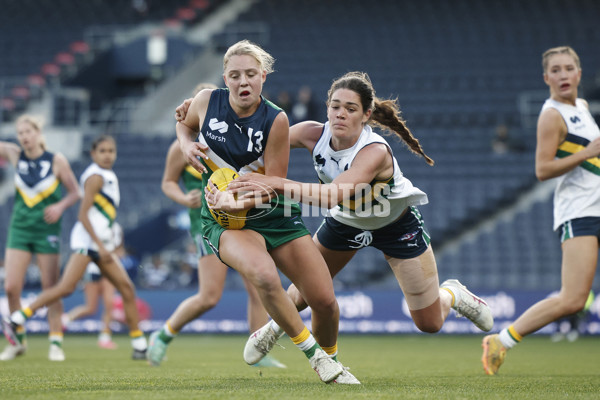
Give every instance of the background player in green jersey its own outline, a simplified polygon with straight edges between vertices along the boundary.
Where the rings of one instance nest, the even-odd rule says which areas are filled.
[[[57,283],[60,273],[59,263],[61,218],[66,209],[76,203],[79,199],[77,181],[67,160],[62,154],[48,152],[42,132],[42,123],[36,118],[29,115],[23,115],[16,120],[18,145],[8,142],[0,142],[0,157],[9,161],[16,170],[15,177],[16,192],[6,247],[5,260],[6,276],[5,287],[10,313],[21,308],[21,295],[25,280],[26,272],[35,253],[37,266],[40,267],[42,288],[46,289]],[[61,316],[62,312],[62,301],[58,300],[48,306],[48,319],[50,331],[50,340],[49,359],[53,361],[63,361]],[[25,353],[26,349],[26,337],[25,326],[21,326],[17,333],[18,343],[7,345],[0,355],[0,360],[7,361]],[[63,196],[63,185],[67,195]]]

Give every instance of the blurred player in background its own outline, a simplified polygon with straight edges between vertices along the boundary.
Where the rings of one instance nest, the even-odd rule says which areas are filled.
[[[15,178],[16,192],[6,247],[5,260],[6,277],[5,287],[10,313],[21,309],[21,294],[25,281],[26,271],[32,260],[32,256],[36,254],[36,262],[41,272],[42,289],[48,289],[58,282],[60,271],[59,259],[60,247],[61,218],[65,210],[79,200],[77,181],[67,160],[62,154],[47,151],[42,131],[42,123],[36,118],[29,115],[23,115],[16,120],[17,138],[20,145],[0,141],[0,157],[9,161],[16,169]],[[48,304],[48,314],[50,347],[48,356],[51,361],[64,361],[64,353],[62,349],[63,333],[60,319],[63,310],[62,301],[58,300]],[[26,349],[26,335],[25,326],[20,326],[15,333],[15,341],[6,346],[0,356],[0,360],[7,361],[25,353]],[[67,192],[63,198],[62,191],[63,185]]]
[[[9,318],[4,318],[2,322],[5,336],[13,344],[17,343],[16,331],[40,308],[72,293],[81,279],[88,264],[92,261],[98,265],[101,271],[115,286],[122,296],[133,349],[132,359],[144,360],[148,342],[138,327],[138,315],[136,304],[135,288],[117,256],[112,252],[116,246],[112,228],[120,201],[120,196],[118,180],[112,169],[117,156],[116,141],[110,136],[102,135],[93,142],[91,152],[93,162],[83,173],[80,179],[80,185],[84,193],[78,216],[79,221],[74,226],[71,233],[71,245],[73,252],[57,285],[42,292],[29,306],[13,312]]]
[[[202,202],[203,193],[202,174],[187,164],[180,150],[179,142],[175,140],[170,146],[167,154],[162,183],[162,189],[166,196],[189,209],[190,225],[190,233],[196,245],[199,287],[198,293],[184,300],[169,318],[161,330],[154,332],[150,335],[147,357],[151,365],[159,365],[165,356],[168,345],[182,328],[189,322],[199,317],[216,306],[222,295],[227,275],[228,267],[222,263],[202,238],[200,207]],[[265,324],[269,319],[268,315],[262,305],[256,289],[244,278],[244,283],[248,292],[248,323],[252,333]],[[265,357],[256,365],[264,367],[270,366],[283,368],[286,366],[271,357]],[[200,84],[196,87],[194,95],[203,89],[217,89],[217,85],[205,84]],[[179,184],[180,178],[183,182],[186,192],[182,190]]]
[[[115,287],[107,278],[103,276],[99,268],[94,262],[90,262],[86,268],[84,279],[84,289],[85,303],[75,307],[63,315],[62,321],[64,326],[68,328],[69,323],[76,320],[84,317],[94,315],[97,311],[100,298],[103,304],[102,322],[103,326],[98,338],[98,346],[107,349],[116,349],[117,345],[112,339],[112,332],[110,325],[112,319],[114,298],[116,291]],[[114,222],[112,226],[116,249],[112,252],[120,258],[124,256],[124,236],[122,228],[118,222]]]
[[[485,302],[470,292],[456,280],[446,280],[440,288],[436,263],[430,241],[417,206],[428,203],[426,194],[414,186],[402,173],[390,147],[383,137],[373,131],[370,125],[375,125],[398,135],[414,153],[423,157],[431,166],[434,162],[425,153],[400,116],[400,111],[395,100],[378,99],[367,73],[351,72],[335,80],[328,93],[327,106],[328,122],[305,121],[290,127],[290,145],[295,148],[305,148],[311,152],[318,177],[322,184],[302,183],[278,177],[248,174],[231,183],[229,188],[257,189],[268,187],[278,193],[305,203],[328,208],[329,212],[313,238],[326,261],[332,277],[341,271],[359,249],[372,246],[383,252],[403,292],[413,320],[418,328],[425,332],[434,333],[440,330],[452,306],[459,314],[468,318],[480,329],[488,331],[494,326],[491,311]],[[288,291],[300,309],[306,308],[306,302],[293,284]]]
[[[175,125],[181,150],[187,163],[203,173],[203,186],[205,193],[201,214],[204,237],[220,260],[235,269],[255,286],[266,310],[290,337],[296,346],[303,352],[323,382],[359,383],[336,359],[339,310],[325,262],[316,249],[302,220],[299,207],[280,196],[274,199],[269,213],[255,208],[256,200],[237,202],[209,182],[210,173],[226,166],[242,174],[252,171],[283,177],[287,174],[289,155],[289,123],[284,111],[260,96],[267,74],[272,72],[273,57],[257,45],[245,40],[232,45],[224,56],[224,79],[227,89],[203,90],[195,97],[184,120]],[[304,324],[295,306],[283,288],[277,269],[281,270],[298,288],[312,308],[314,338]],[[244,348],[244,360],[250,365],[255,364],[267,354],[261,350],[277,340],[274,330],[266,329],[252,335],[257,345]],[[229,212],[248,210],[245,227],[239,230],[223,229],[211,215],[209,208]],[[353,382],[340,382],[347,377]],[[288,211],[291,217],[283,216]]]
[[[542,56],[544,82],[550,87],[550,97],[543,105],[537,124],[536,175],[541,181],[558,177],[554,198],[554,228],[560,235],[562,252],[561,289],[558,296],[542,300],[530,307],[511,325],[497,334],[486,336],[483,340],[482,364],[486,374],[495,375],[505,359],[507,351],[519,343],[522,338],[563,317],[581,311],[586,304],[597,267],[600,233],[600,130],[591,115],[586,101],[577,97],[582,71],[579,57],[572,48],[565,46],[548,49]]]

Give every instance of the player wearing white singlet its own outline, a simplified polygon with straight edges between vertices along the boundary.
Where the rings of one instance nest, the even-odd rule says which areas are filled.
[[[563,317],[574,314],[584,309],[597,268],[600,232],[600,130],[590,114],[586,100],[577,97],[582,71],[579,57],[573,49],[567,46],[548,49],[542,56],[544,79],[550,90],[550,97],[542,107],[537,126],[536,173],[539,180],[558,178],[554,198],[554,228],[560,235],[562,252],[561,289],[558,295],[539,301],[528,309],[509,327],[501,330],[499,334],[486,336],[483,341],[482,365],[486,374],[495,375],[505,359],[507,351],[519,343],[522,338]]]
[[[115,249],[112,227],[120,200],[120,196],[117,177],[112,170],[116,157],[116,143],[112,137],[103,135],[93,141],[91,155],[94,163],[85,170],[80,180],[83,192],[83,198],[79,212],[78,221],[72,230],[71,243],[73,252],[57,285],[43,292],[27,307],[12,313],[10,317],[3,320],[4,333],[12,344],[16,339],[15,331],[38,309],[73,292],[83,275],[88,264],[93,261],[97,264],[102,272],[120,292],[130,334],[133,351],[132,358],[136,360],[145,360],[147,341],[138,325],[135,288],[117,256],[111,252]]]
[[[600,217],[600,164],[595,158],[584,161],[579,167],[573,169],[557,178],[557,184],[554,197],[554,230],[558,229],[568,221],[585,217]],[[554,109],[559,112],[567,128],[567,136],[557,149],[557,158],[564,158],[581,150],[594,140],[600,138],[600,131],[587,106],[586,101],[580,98],[576,99],[575,105],[563,103],[551,98],[546,100],[542,108],[542,112],[549,109]]]
[[[281,178],[260,176],[255,174],[242,176],[228,186],[235,191],[268,187],[302,202],[327,207],[329,212],[313,239],[327,262],[331,275],[335,276],[350,260],[359,249],[369,246],[375,247],[383,252],[401,287],[414,322],[420,330],[433,333],[439,331],[452,307],[475,323],[482,330],[489,331],[493,325],[493,319],[488,306],[456,280],[447,280],[440,288],[434,255],[417,206],[427,203],[427,196],[403,176],[387,142],[372,130],[369,124],[375,124],[400,136],[413,152],[423,157],[431,166],[434,162],[428,157],[401,118],[396,101],[378,99],[367,73],[351,72],[334,81],[327,99],[328,122],[306,121],[290,127],[290,143],[292,147],[304,147],[312,153],[314,166],[322,184],[302,183]],[[293,286],[288,290],[298,307],[307,307],[299,291]]]

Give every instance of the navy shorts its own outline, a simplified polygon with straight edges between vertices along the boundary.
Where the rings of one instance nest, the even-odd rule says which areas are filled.
[[[596,236],[600,241],[600,217],[584,217],[567,221],[559,227],[558,232],[561,242],[561,243],[568,239],[580,236]]]
[[[409,207],[409,211],[392,223],[376,230],[362,230],[341,223],[330,217],[325,218],[316,234],[319,241],[326,249],[341,251],[353,251],[370,246],[382,251],[387,256],[400,259],[408,259],[417,257],[426,251],[430,243],[430,238],[425,229],[421,215],[416,207]]]

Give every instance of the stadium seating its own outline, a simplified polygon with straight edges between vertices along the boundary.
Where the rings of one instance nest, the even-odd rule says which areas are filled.
[[[550,47],[567,43],[575,48],[581,57],[584,75],[591,79],[600,64],[596,43],[600,42],[597,20],[600,13],[600,2],[589,0],[476,1],[466,0],[376,1],[260,0],[213,39],[215,43],[225,46],[254,33],[240,29],[255,22],[268,25],[268,41],[261,43],[276,59],[276,72],[268,76],[265,90],[274,101],[278,92],[297,93],[302,86],[309,85],[320,108],[319,120],[326,120],[324,102],[332,80],[350,70],[368,71],[380,98],[397,97],[408,125],[437,165],[432,168],[394,137],[388,138],[404,174],[417,186],[427,192],[431,203],[420,208],[438,253],[439,278],[457,277],[472,286],[484,289],[556,289],[559,280],[560,250],[555,234],[551,230],[551,199],[545,199],[509,220],[496,223],[493,231],[478,231],[474,237],[444,250],[449,242],[515,204],[517,199],[536,185],[534,173],[535,127],[522,124],[519,96],[524,93],[546,91],[541,75],[541,52]],[[88,52],[81,43],[86,26],[132,26],[141,20],[134,12],[119,13],[113,3],[58,1],[56,8],[27,0],[19,2],[35,16],[46,13],[49,19],[30,35],[28,21],[7,18],[8,13],[0,13],[0,23],[11,34],[0,38],[0,54],[15,55],[0,65],[0,78],[17,74],[42,76],[31,80],[39,86],[71,65],[69,57],[56,58],[57,54],[68,49],[76,61]],[[119,156],[115,169],[120,178],[123,195],[122,215],[133,222],[174,206],[159,191],[165,152],[171,139],[146,137],[143,132],[117,132]],[[371,249],[359,252],[335,283],[350,288],[397,286],[381,254]],[[199,10],[207,6],[206,1],[175,1],[167,7],[162,5],[145,18],[190,26],[199,21]],[[293,150],[291,155],[289,177],[303,181],[316,181],[309,153]],[[498,124],[507,124],[511,137],[521,143],[520,151],[495,155],[490,145]],[[28,83],[29,93],[19,90],[4,97],[0,104],[6,114],[14,115],[22,104],[18,98],[34,96],[35,88]],[[58,25],[57,15],[80,15],[80,23]],[[315,232],[320,221],[319,215],[306,218],[308,229]],[[17,57],[13,35],[23,35],[19,48],[24,50]],[[52,40],[52,46],[38,44],[41,35]],[[0,219],[8,218],[7,206],[1,207]],[[73,169],[87,166],[85,159]],[[72,222],[66,217],[65,227]]]
[[[125,30],[141,24],[162,23],[166,26],[185,26],[199,21],[222,0],[175,0],[167,2],[150,1],[146,10],[136,9],[131,2],[110,2],[63,0],[48,2],[39,2],[34,0],[12,1],[1,1],[0,25],[4,31],[0,38],[0,52],[3,61],[0,65],[0,99],[16,99],[26,103],[32,97],[28,94],[23,98],[23,87],[39,88],[40,85],[55,85],[72,77],[78,69],[88,64],[93,59],[93,55],[103,49],[98,46],[97,38],[109,35],[115,30]],[[10,120],[23,109],[16,107],[9,101],[1,101],[0,106],[1,122]],[[11,91],[19,87],[21,95],[16,97]]]

